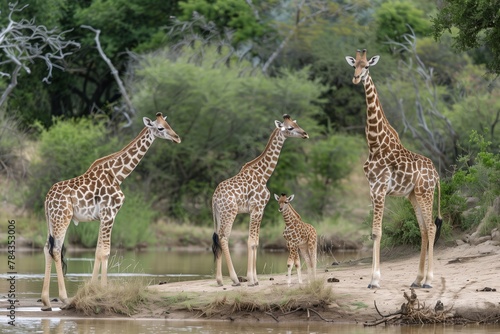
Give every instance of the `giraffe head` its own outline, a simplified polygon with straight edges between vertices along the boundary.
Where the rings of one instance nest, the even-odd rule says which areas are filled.
[[[294,195],[293,194],[288,197],[287,197],[285,193],[282,193],[280,197],[276,194],[274,194],[275,199],[278,201],[279,205],[279,212],[283,212],[291,201],[294,199]]]
[[[305,138],[303,139],[309,138],[308,134],[299,126],[298,125],[296,120],[292,120],[290,116],[284,113],[283,117],[284,121],[283,122],[276,120],[275,119],[275,124],[278,129],[283,133],[285,137],[292,137]]]
[[[363,51],[357,50],[356,54],[356,58],[351,57],[347,55],[345,58],[348,64],[352,66],[355,70],[352,82],[357,85],[362,79],[364,81],[368,77],[369,71],[369,67],[376,65],[380,57],[379,55],[374,56],[367,61],[366,54],[366,49],[361,50]]]
[[[179,137],[166,121],[166,115],[164,118],[161,112],[156,113],[156,120],[154,121],[146,117],[142,118],[146,127],[148,127],[151,132],[155,137],[169,140],[175,143],[180,143],[181,141],[180,137]]]

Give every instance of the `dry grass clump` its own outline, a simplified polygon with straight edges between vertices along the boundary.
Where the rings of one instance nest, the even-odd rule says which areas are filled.
[[[284,313],[299,310],[305,310],[309,308],[321,306],[327,306],[334,298],[331,286],[327,285],[323,280],[315,280],[310,283],[295,287],[281,286],[277,286],[269,292],[260,291],[256,289],[255,291],[230,291],[206,304],[200,310],[205,316],[209,317],[218,314],[233,314],[241,312],[273,312],[278,311]]]
[[[78,290],[71,302],[69,306],[77,311],[87,315],[106,314],[111,313],[125,315],[129,316],[137,312],[139,307],[154,298],[153,294],[146,289],[146,283],[143,278],[135,278],[110,280],[106,286],[102,286],[100,282],[93,283],[90,281],[85,282]]]

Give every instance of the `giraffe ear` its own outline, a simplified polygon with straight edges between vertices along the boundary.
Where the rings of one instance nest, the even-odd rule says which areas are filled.
[[[380,58],[380,56],[378,55],[374,56],[373,56],[368,62],[370,66],[373,66],[377,64]]]
[[[275,199],[278,201],[279,201],[279,196],[276,194],[274,194]]]
[[[287,198],[287,201],[290,202],[294,199],[294,194],[293,194],[291,195]]]
[[[346,56],[345,58],[347,62],[349,65],[354,67],[355,66],[355,62],[356,62],[354,58],[350,56]]]
[[[278,120],[275,120],[275,124],[277,128],[284,128],[284,127],[283,123]]]
[[[143,117],[143,121],[146,127],[153,127],[154,125],[153,126],[153,121],[147,117]]]

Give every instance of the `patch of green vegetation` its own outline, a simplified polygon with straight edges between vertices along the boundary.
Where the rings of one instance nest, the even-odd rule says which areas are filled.
[[[354,309],[367,309],[368,307],[369,306],[362,302],[353,302],[355,303],[350,304],[356,308]]]

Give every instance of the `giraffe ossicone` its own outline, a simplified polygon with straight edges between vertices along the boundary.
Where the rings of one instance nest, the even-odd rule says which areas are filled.
[[[433,258],[434,244],[439,238],[442,221],[440,210],[440,179],[438,173],[430,159],[407,149],[402,144],[396,131],[390,124],[384,113],[378,97],[377,91],[369,72],[369,68],[379,62],[380,56],[371,57],[368,61],[365,49],[356,51],[356,59],[349,56],[345,57],[348,64],[355,68],[353,79],[354,84],[362,83],[364,87],[367,107],[367,117],[365,130],[369,151],[368,158],[364,165],[365,175],[369,183],[373,212],[372,232],[373,246],[372,276],[369,288],[380,288],[380,242],[382,234],[382,222],[386,196],[400,196],[409,198],[415,212],[421,233],[421,249],[417,277],[411,286],[429,288],[433,279]],[[438,190],[437,217],[433,223],[432,216],[435,188]],[[427,271],[425,274],[425,265],[427,257]]]
[[[222,254],[224,254],[231,279],[235,286],[240,285],[240,283],[231,260],[229,248],[229,238],[234,220],[237,214],[247,212],[250,216],[249,235],[247,243],[248,256],[247,269],[247,280],[249,286],[258,285],[256,262],[261,220],[266,206],[270,198],[270,192],[267,188],[267,183],[277,165],[281,150],[286,138],[291,137],[307,139],[308,135],[287,113],[283,117],[283,122],[276,120],[274,129],[264,150],[259,156],[244,165],[238,174],[221,182],[217,187],[212,197],[212,208],[214,224],[213,244],[212,248],[216,264],[216,280],[219,286],[223,286],[222,273]]]
[[[121,150],[117,152],[97,160],[91,165],[85,173],[77,177],[54,184],[46,195],[45,204],[45,212],[48,229],[47,241],[44,247],[45,261],[45,273],[41,298],[43,305],[42,310],[47,311],[52,310],[49,298],[49,291],[52,262],[54,260],[57,276],[59,297],[63,304],[63,308],[70,306],[64,282],[64,242],[66,231],[72,220],[76,225],[80,222],[100,221],[100,225],[92,277],[93,282],[97,281],[99,274],[101,270],[101,283],[106,286],[107,280],[107,265],[110,252],[111,232],[115,217],[122,205],[125,197],[120,188],[120,184],[135,168],[144,156],[156,138],[166,139],[175,143],[180,143],[181,139],[170,126],[161,113],[157,113],[154,121],[146,117],[142,118],[145,126],[138,136]]]
[[[287,262],[287,284],[291,285],[291,272],[294,265],[296,269],[299,283],[302,284],[300,254],[304,259],[307,266],[309,281],[316,277],[317,251],[317,233],[314,227],[310,224],[304,222],[301,217],[291,205],[290,203],[294,198],[293,194],[287,197],[286,193],[282,193],[281,196],[274,194],[275,199],[279,204],[279,210],[282,214],[285,224],[285,228],[283,233],[289,252],[289,256]]]

